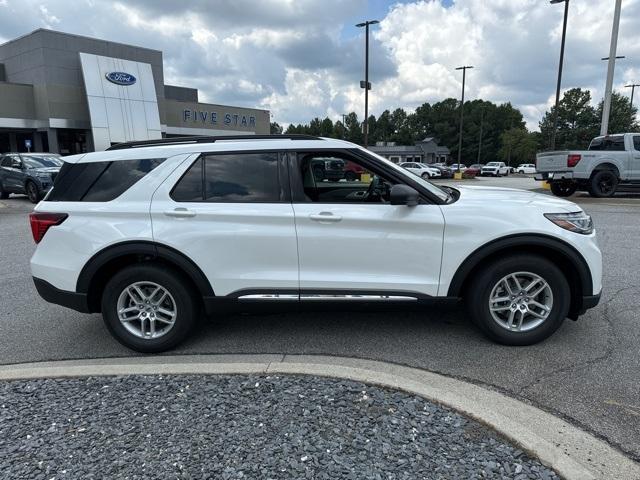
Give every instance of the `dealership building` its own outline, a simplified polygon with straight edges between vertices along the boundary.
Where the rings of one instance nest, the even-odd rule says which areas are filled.
[[[164,84],[163,53],[157,50],[43,29],[38,30],[0,45],[0,152],[50,151],[65,155],[105,149],[118,142],[190,135],[268,134],[270,129],[270,111],[199,102],[198,89]]]

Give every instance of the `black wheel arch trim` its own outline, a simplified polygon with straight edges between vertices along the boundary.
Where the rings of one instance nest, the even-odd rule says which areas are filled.
[[[476,267],[485,259],[501,251],[516,247],[523,247],[530,246],[548,248],[562,255],[571,262],[580,279],[583,295],[590,295],[593,291],[593,285],[591,272],[585,259],[574,247],[562,240],[542,234],[517,234],[499,238],[478,248],[466,258],[458,268],[449,286],[448,297],[459,297],[464,283]]]
[[[124,256],[135,255],[147,256],[153,259],[161,259],[176,265],[193,281],[203,297],[215,295],[210,283],[206,276],[193,260],[171,247],[152,241],[127,241],[111,245],[93,255],[80,272],[76,285],[76,293],[88,293],[92,282],[97,272],[110,262]]]

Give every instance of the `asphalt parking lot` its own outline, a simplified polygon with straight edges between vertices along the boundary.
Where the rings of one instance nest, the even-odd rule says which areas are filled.
[[[458,306],[431,308],[427,311],[367,311],[336,313],[317,312],[252,315],[228,315],[202,326],[198,334],[174,353],[241,353],[332,354],[395,362],[450,375],[494,388],[553,412],[606,439],[636,460],[640,460],[640,358],[637,353],[640,342],[640,221],[640,194],[625,194],[611,199],[595,199],[582,195],[571,197],[594,217],[604,258],[604,289],[602,303],[575,322],[568,320],[558,332],[548,340],[536,346],[513,348],[492,344],[468,323],[464,309]],[[30,277],[28,261],[34,248],[26,215],[33,206],[24,198],[17,197],[0,202],[0,363],[5,364],[60,359],[129,356],[135,355],[111,338],[98,315],[88,316],[45,303],[37,296]],[[536,189],[540,186],[529,177],[512,176],[505,178],[472,180],[467,184]]]

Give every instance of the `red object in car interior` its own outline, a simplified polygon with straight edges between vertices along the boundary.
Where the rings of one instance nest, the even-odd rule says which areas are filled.
[[[49,213],[31,212],[29,217],[33,238],[36,244],[40,242],[50,227],[60,225],[69,215],[65,213]]]

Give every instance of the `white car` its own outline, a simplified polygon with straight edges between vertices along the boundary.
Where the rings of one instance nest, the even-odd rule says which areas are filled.
[[[510,168],[503,162],[490,162],[483,166],[480,173],[481,176],[491,175],[494,176],[498,176],[509,175]]]
[[[516,172],[520,174],[531,174],[536,173],[536,168],[535,164],[521,164],[516,168]]]
[[[591,219],[576,203],[528,191],[474,186],[438,187],[361,147],[345,141],[301,135],[249,135],[238,137],[200,137],[161,139],[115,145],[106,151],[67,156],[53,188],[30,216],[32,233],[37,246],[30,263],[35,286],[45,300],[87,313],[101,313],[108,329],[124,345],[142,352],[162,352],[182,342],[193,329],[202,311],[209,316],[231,308],[245,309],[263,303],[291,305],[295,302],[387,302],[424,304],[426,313],[433,300],[464,300],[475,323],[491,340],[510,345],[527,345],[543,340],[559,328],[566,317],[575,319],[599,302],[602,276],[601,257]],[[353,162],[365,172],[357,181],[317,182],[312,170],[315,158]]]
[[[405,162],[400,164],[401,167],[425,179],[441,177],[441,171],[435,168],[431,168],[426,164],[415,162]]]

